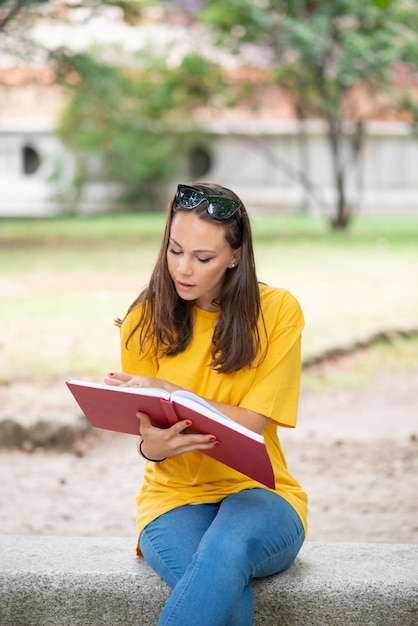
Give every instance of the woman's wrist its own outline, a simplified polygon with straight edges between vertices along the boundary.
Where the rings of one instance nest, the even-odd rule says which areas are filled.
[[[143,438],[139,443],[137,447],[137,449],[140,455],[146,460],[157,463],[164,461],[168,458],[166,457],[162,459],[153,459],[145,455],[142,449],[142,446],[144,442]]]

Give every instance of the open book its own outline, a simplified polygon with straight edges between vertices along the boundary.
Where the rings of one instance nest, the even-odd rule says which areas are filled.
[[[181,420],[191,420],[193,431],[213,435],[221,442],[219,446],[202,452],[257,481],[271,488],[275,486],[273,471],[263,436],[250,430],[218,411],[197,395],[185,390],[179,390],[170,394],[163,389],[153,388],[136,388],[120,387],[76,380],[71,380],[66,383],[87,419],[95,427],[130,434],[139,435],[139,421],[135,414],[139,411],[148,414],[154,427],[167,428]]]

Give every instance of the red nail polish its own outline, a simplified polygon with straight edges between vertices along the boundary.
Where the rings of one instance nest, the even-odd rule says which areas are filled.
[[[216,437],[215,436],[211,436],[209,440],[211,441],[215,441],[216,439]]]
[[[185,423],[187,427],[191,426],[192,424],[193,423],[189,420],[185,420],[187,421]]]
[[[216,442],[216,444],[215,442],[213,446],[214,448],[219,446],[220,444],[220,442]]]
[[[113,377],[115,375],[113,374],[115,373],[112,372],[108,373],[109,378],[110,377]]]

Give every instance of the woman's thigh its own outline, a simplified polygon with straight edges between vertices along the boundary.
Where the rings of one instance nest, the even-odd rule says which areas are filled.
[[[262,488],[256,488],[243,491],[229,496],[222,502],[218,512],[205,537],[205,545],[214,560],[222,559],[222,555],[228,555],[228,561],[232,563],[234,559],[246,570],[249,578],[267,576],[287,569],[295,559],[304,541],[304,529],[299,517],[293,507],[281,496]]]
[[[183,575],[199,546],[201,540],[217,515],[219,508],[219,503],[213,504],[185,505],[172,510],[162,515],[148,525],[142,532],[140,536],[140,546],[142,553],[147,561],[160,576],[173,588]]]
[[[143,555],[156,572],[173,588],[179,581],[197,551],[202,548],[201,541],[205,535],[204,545],[209,552],[210,559],[225,564],[234,558],[244,560],[249,578],[267,576],[285,569],[293,562],[303,543],[304,537],[303,527],[297,514],[291,505],[279,495],[262,488],[248,489],[229,496],[220,503],[183,506],[164,514],[149,524],[141,533],[140,544]]]

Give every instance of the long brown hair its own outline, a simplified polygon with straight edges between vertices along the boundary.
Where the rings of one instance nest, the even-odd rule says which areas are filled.
[[[193,209],[185,209],[195,213],[200,219],[221,224],[224,229],[225,238],[233,250],[241,248],[240,261],[235,268],[226,270],[220,295],[216,303],[220,313],[213,335],[212,367],[221,373],[231,373],[251,365],[259,354],[261,345],[257,322],[261,314],[260,296],[255,264],[250,221],[244,205],[235,193],[228,189],[219,185],[203,182],[197,182],[190,185],[210,196],[223,196],[240,203],[240,216],[236,214],[224,221],[214,220],[207,211],[206,200]],[[193,337],[192,314],[193,302],[181,299],[178,295],[168,270],[166,255],[168,247],[172,220],[176,212],[186,210],[178,205],[174,196],[169,204],[164,235],[158,257],[148,285],[130,306],[127,314],[139,304],[143,305],[138,321],[132,330],[126,342],[127,347],[135,332],[139,329],[139,350],[144,351],[146,345],[156,345],[160,356],[173,356],[185,350]],[[121,325],[122,321],[117,319],[117,324]]]

